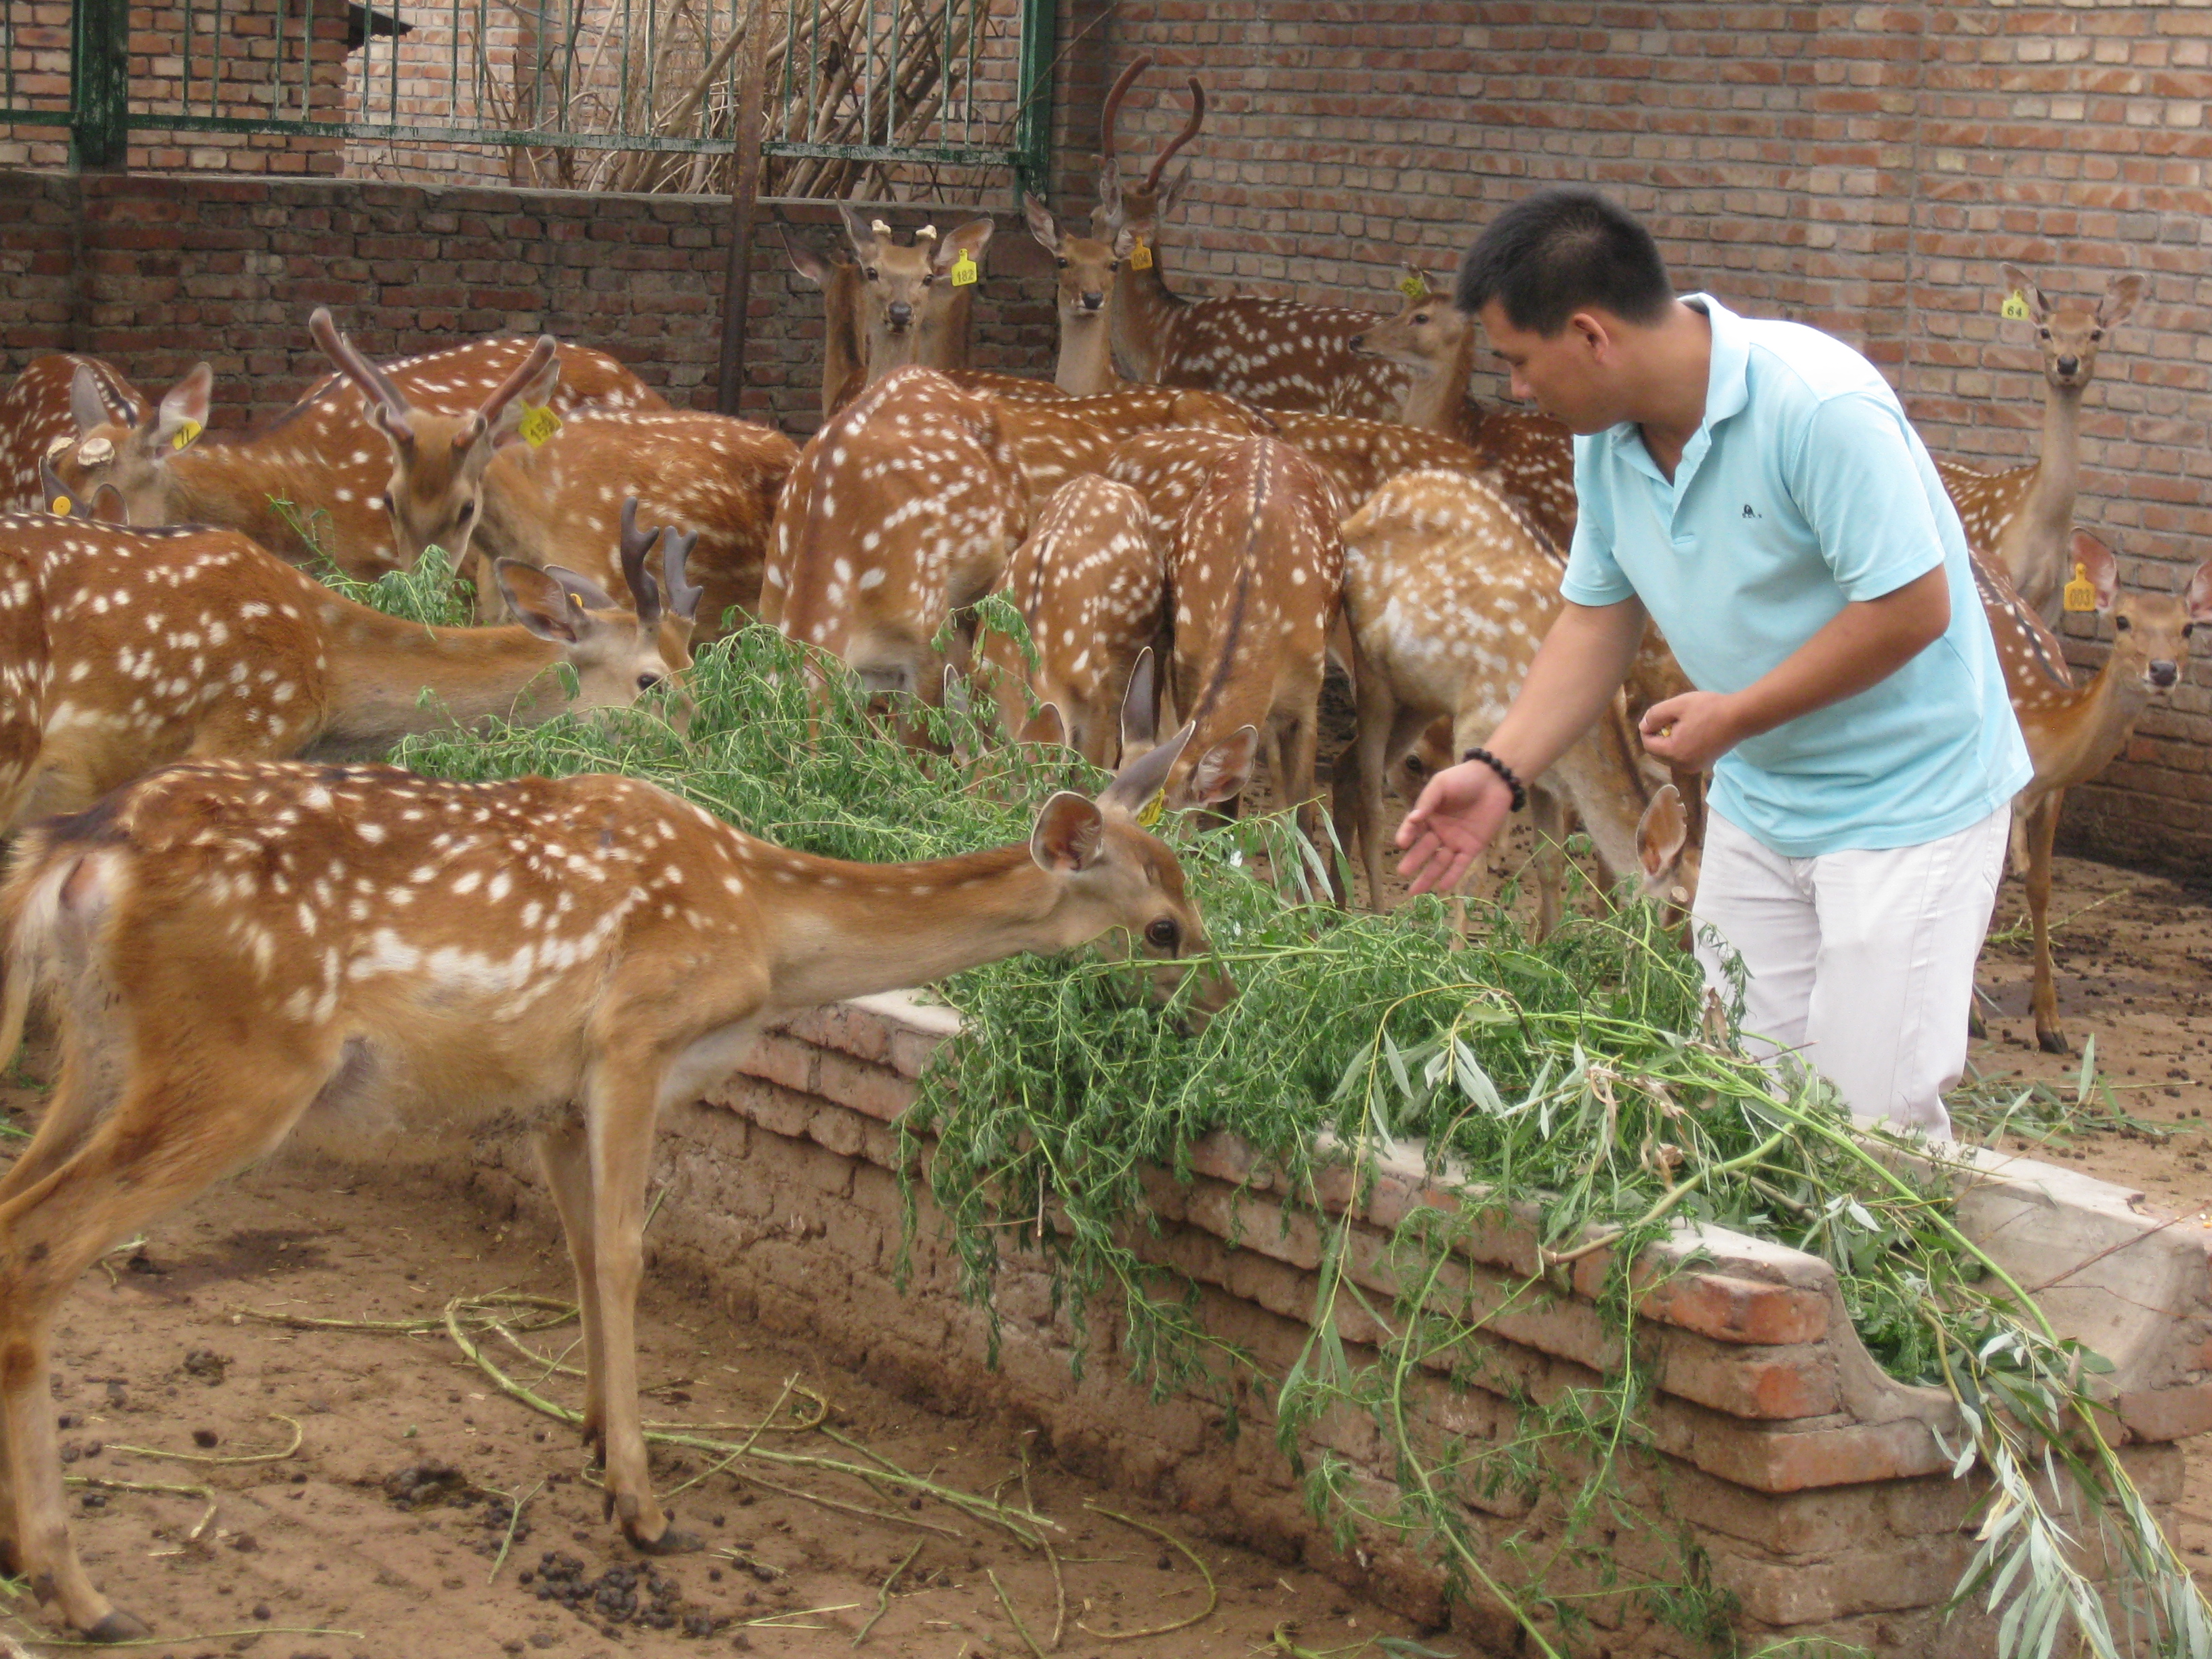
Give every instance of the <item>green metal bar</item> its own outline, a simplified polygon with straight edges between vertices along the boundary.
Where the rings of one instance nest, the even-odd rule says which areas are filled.
[[[1056,33],[1057,9],[1054,0],[1023,0],[1018,99],[1016,149],[1018,154],[1016,167],[1021,185],[1042,199],[1049,199],[1051,163],[1053,70],[1057,49]]]
[[[890,18],[886,46],[887,69],[885,82],[884,143],[888,145],[896,143],[898,130],[897,105],[899,82],[899,53],[904,19],[903,0],[892,0]]]
[[[195,0],[185,0],[183,17],[181,88],[180,100],[184,107],[190,108],[191,101],[193,25],[195,17]]]
[[[128,11],[126,0],[77,0],[72,12],[71,68],[71,167],[80,170],[118,169],[125,166],[128,136]]]
[[[67,109],[0,107],[0,124],[13,125],[44,125],[63,127],[73,127],[75,121],[74,112]]]

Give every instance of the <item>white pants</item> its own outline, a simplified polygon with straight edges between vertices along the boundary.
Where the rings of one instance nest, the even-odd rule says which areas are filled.
[[[1742,1031],[1753,1054],[1792,1054],[1835,1084],[1853,1116],[1948,1139],[1951,1125],[1941,1096],[1958,1082],[1965,1065],[1973,969],[1985,935],[2005,858],[2010,813],[2008,805],[1969,828],[1920,846],[1791,858],[1776,854],[1716,813],[1710,813],[1693,915],[1698,953],[1710,986],[1730,995],[1722,962],[1733,951],[1747,974]]]

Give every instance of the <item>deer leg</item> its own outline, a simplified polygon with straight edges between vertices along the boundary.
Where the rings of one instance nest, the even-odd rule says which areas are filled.
[[[572,1115],[536,1135],[534,1146],[562,1229],[575,1278],[586,1379],[580,1426],[581,1437],[600,1464],[605,1462],[605,1427],[604,1327],[599,1304],[598,1253],[595,1247],[595,1210],[589,1144],[581,1115]]]
[[[604,1403],[606,1508],[633,1546],[647,1553],[664,1554],[698,1549],[703,1540],[674,1528],[653,1494],[639,1401],[635,1330],[635,1302],[641,1274],[644,1193],[657,1114],[658,1067],[641,1057],[602,1060],[587,1090],[586,1125],[589,1140],[595,1276],[601,1325],[601,1377],[595,1389]]]
[[[65,1622],[97,1644],[145,1636],[145,1625],[106,1600],[84,1572],[69,1535],[49,1376],[52,1322],[70,1285],[106,1249],[229,1172],[273,1149],[313,1097],[315,1085],[275,1056],[230,1053],[166,1063],[160,1076],[133,1080],[124,1098],[76,1151],[33,1184],[19,1188],[0,1204],[0,1464],[9,1474],[14,1563],[41,1602],[58,1601]]]
[[[1317,730],[1314,720],[1299,715],[1278,725],[1276,736],[1277,772],[1286,803],[1292,805],[1298,827],[1330,867],[1333,893],[1339,908],[1344,907],[1344,895],[1333,890],[1340,884],[1336,860],[1330,858],[1322,830],[1322,815],[1318,799],[1317,765]]]
[[[1534,939],[1540,942],[1554,932],[1559,924],[1565,865],[1566,812],[1561,799],[1540,784],[1529,789],[1531,822],[1534,842],[1532,860],[1538,892],[1538,915]]]
[[[2027,836],[2027,855],[2024,883],[2033,934],[2033,978],[2032,1005],[2039,1045],[2045,1053],[2069,1053],[2069,1046],[2059,1023],[2048,921],[2055,833],[2063,791],[2052,791],[2030,810]]]

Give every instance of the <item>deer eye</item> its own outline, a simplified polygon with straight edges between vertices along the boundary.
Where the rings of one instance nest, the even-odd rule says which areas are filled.
[[[467,522],[476,513],[476,503],[472,501],[465,501],[459,508],[456,516],[458,522]]]
[[[2051,334],[2048,327],[2039,327],[2038,331],[2039,337],[2045,340],[2051,339]]]
[[[2104,331],[2100,328],[2094,328],[2091,331],[2088,337],[2094,343],[2101,340]]]
[[[1057,257],[1055,260],[1056,266],[1060,269],[1066,269],[1069,261],[1064,257]]]
[[[641,692],[648,691],[661,683],[664,676],[652,672],[646,672],[638,675],[636,680],[637,690]]]
[[[937,279],[935,272],[926,273],[922,278],[922,285],[926,288],[933,286]]]
[[[1431,320],[1430,314],[1425,312],[1415,313],[1412,320],[1416,324],[1425,325]]]
[[[1173,951],[1180,941],[1180,929],[1176,921],[1169,917],[1159,917],[1149,923],[1145,930],[1145,938],[1149,944],[1158,949]]]
[[[2116,631],[2130,631],[2131,625],[2130,618],[2124,615],[2115,615],[2114,621]]]
[[[878,280],[878,270],[874,267],[871,266],[865,268],[864,273],[866,280],[872,283]]]

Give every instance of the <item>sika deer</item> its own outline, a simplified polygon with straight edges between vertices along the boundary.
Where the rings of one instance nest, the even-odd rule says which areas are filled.
[[[1110,393],[1052,401],[992,398],[999,422],[1016,455],[1033,509],[1073,477],[1103,471],[1117,447],[1133,435],[1163,429],[1204,431],[1239,437],[1272,432],[1274,423],[1264,415],[1215,393],[1180,388],[1127,386]]]
[[[1540,414],[1486,405],[1468,390],[1478,336],[1476,322],[1430,288],[1425,273],[1408,264],[1401,287],[1407,300],[1397,318],[1378,323],[1349,342],[1352,351],[1392,362],[1410,374],[1408,389],[1395,421],[1467,445],[1488,469],[1503,493],[1518,504],[1562,552],[1571,546],[1577,511],[1571,435],[1563,424]]]
[[[1111,307],[1119,270],[1135,246],[1135,233],[1125,227],[1109,241],[1062,233],[1043,203],[1025,192],[1022,202],[1031,236],[1055,258],[1059,347],[1054,383],[1073,396],[1085,397],[1115,391],[1127,384],[1115,370],[1112,354]]]
[[[1391,839],[1382,823],[1384,776],[1402,763],[1439,715],[1452,720],[1451,753],[1480,744],[1504,715],[1559,607],[1558,562],[1519,510],[1485,483],[1449,474],[1416,472],[1393,481],[1345,524],[1345,604],[1355,643],[1358,734],[1336,764],[1331,793],[1340,845],[1361,854],[1371,908],[1383,908],[1384,859]],[[1580,816],[1610,878],[1641,869],[1642,890],[1685,904],[1695,882],[1694,858],[1677,878],[1691,823],[1674,787],[1652,783],[1621,701],[1615,699],[1603,717],[1530,787],[1538,858],[1539,937],[1559,923],[1566,808]]]
[[[944,659],[933,641],[949,619],[996,587],[1030,520],[1021,472],[994,406],[928,369],[908,367],[873,384],[805,445],[777,506],[761,592],[761,618],[787,635],[841,660],[873,690],[941,697]]]
[[[7,941],[4,1052],[13,1054],[34,991],[58,1004],[61,1070],[40,1133],[0,1182],[0,1547],[72,1628],[103,1643],[143,1636],[146,1627],[95,1589],[69,1538],[48,1376],[52,1324],[69,1287],[104,1250],[306,1129],[404,1158],[501,1114],[531,1123],[576,1274],[586,1373],[583,1434],[604,1460],[607,1509],[633,1547],[653,1555],[699,1548],[654,1498],[640,1415],[634,1325],[647,1169],[657,1115],[724,1076],[768,1022],[827,1001],[922,982],[1022,951],[1062,952],[1120,929],[1159,975],[1182,975],[1211,948],[1173,853],[1133,821],[1182,750],[1181,737],[1126,770],[1094,801],[1063,791],[1044,804],[1028,842],[929,862],[874,866],[805,855],[761,842],[642,781],[600,775],[465,784],[428,781],[391,769],[199,763],[158,771],[84,813],[35,826],[19,842],[0,906]],[[1217,975],[1198,993],[1201,1013],[1231,994]]]
[[[2108,334],[2133,312],[2146,288],[2142,276],[2130,273],[2109,278],[2105,295],[2093,309],[2075,301],[2054,305],[2027,272],[2008,263],[2001,267],[2008,293],[2021,295],[2037,329],[2046,389],[2040,453],[2035,464],[1990,474],[1955,462],[1938,463],[1938,471],[1959,512],[1969,546],[2001,563],[2016,592],[2034,609],[2046,612],[2070,571],[2067,561],[2078,489],[2080,419],[2083,394],[2094,377],[2098,356]]]
[[[0,511],[46,511],[48,503],[40,495],[40,471],[51,455],[76,444],[82,418],[89,414],[97,422],[128,426],[144,419],[149,406],[143,394],[108,363],[88,356],[57,355],[33,359],[0,398]],[[79,370],[86,375],[82,392],[78,387]]]
[[[395,549],[383,493],[388,482],[387,448],[366,400],[350,382],[333,374],[276,419],[249,433],[201,434],[210,412],[212,372],[203,363],[163,395],[155,410],[133,425],[83,425],[76,445],[54,455],[55,471],[75,496],[111,486],[121,493],[134,526],[186,522],[237,529],[289,561],[306,563],[323,553],[347,574],[366,580],[406,565]],[[519,370],[537,348],[520,340],[500,338],[471,343],[380,369],[418,423],[432,417],[465,422]],[[641,409],[659,403],[633,375],[601,353],[557,347],[558,381],[547,380],[551,408],[562,417],[587,405]],[[81,424],[93,409],[81,406]]]
[[[1318,701],[1330,635],[1338,620],[1343,574],[1340,501],[1325,473],[1291,446],[1267,437],[1230,441],[1176,526],[1169,562],[1173,607],[1170,678],[1175,706],[1194,722],[1193,744],[1167,784],[1166,802],[1177,806],[1231,802],[1247,787],[1261,736],[1273,742],[1274,781],[1282,803],[1319,845],[1315,771]],[[1124,732],[1125,756],[1151,740],[1149,731]]]
[[[1006,592],[1026,622],[1037,660],[1032,668],[1015,640],[996,631],[984,634],[977,655],[990,667],[1004,729],[1018,738],[1036,739],[1022,687],[1056,711],[1061,739],[1101,768],[1113,765],[1118,750],[1117,714],[1133,681],[1139,659],[1160,635],[1167,577],[1160,543],[1151,534],[1146,502],[1129,487],[1084,475],[1064,484],[1043,504],[1030,535],[1013,554],[1006,575]]]
[[[38,731],[37,753],[11,787],[0,772],[1,832],[49,813],[78,811],[148,769],[179,758],[380,754],[406,732],[495,717],[540,721],[566,709],[626,705],[675,671],[658,645],[659,590],[643,562],[650,536],[629,554],[635,617],[574,573],[510,565],[501,572],[521,625],[485,629],[434,629],[386,615],[335,593],[233,532],[182,526],[140,530],[46,515],[0,515],[0,552],[29,586],[12,589],[0,684],[21,684]],[[580,690],[572,702],[553,669],[564,661],[574,670]],[[681,580],[674,541],[664,547],[672,589]]]
[[[388,443],[392,468],[385,492],[399,562],[411,567],[432,544],[445,549],[458,568],[474,549],[480,617],[502,614],[494,571],[499,559],[579,571],[605,587],[616,582],[616,502],[632,501],[650,519],[696,538],[688,572],[703,590],[709,637],[719,637],[725,612],[757,605],[761,569],[775,500],[799,452],[787,437],[757,424],[701,410],[586,411],[532,443],[522,439],[520,404],[539,404],[556,370],[550,337],[477,410],[459,419],[412,411],[401,391],[334,328],[327,312],[318,309],[310,324],[319,344],[371,404],[372,417]]]
[[[2114,556],[2095,537],[2077,530],[2070,539],[2069,564],[2094,589],[2095,610],[2113,615],[2114,645],[2095,677],[2086,686],[2075,684],[2057,638],[1994,562],[1977,554],[1973,568],[2012,701],[2034,769],[2033,781],[2014,800],[2013,862],[2021,869],[2033,933],[2033,1010],[2039,1044],[2045,1052],[2067,1053],[2069,1044],[2059,1023],[2047,918],[2054,838],[2066,788],[2094,777],[2121,751],[2149,702],[2165,696],[2185,673],[2192,629],[2212,624],[2212,562],[2198,564],[2180,594],[2119,592]]]
[[[1267,409],[1315,410],[1374,419],[1389,418],[1402,400],[1405,375],[1392,364],[1356,355],[1348,343],[1379,320],[1369,313],[1237,295],[1194,300],[1171,292],[1164,282],[1158,254],[1160,219],[1187,183],[1188,171],[1163,184],[1167,162],[1197,136],[1204,122],[1205,96],[1197,79],[1189,80],[1193,112],[1184,129],[1164,148],[1139,183],[1125,186],[1115,150],[1119,105],[1152,58],[1142,56],[1128,65],[1109,92],[1102,113],[1100,204],[1092,216],[1093,235],[1117,246],[1126,234],[1131,248],[1119,271],[1113,303],[1113,348],[1124,372],[1137,381],[1210,389]]]

